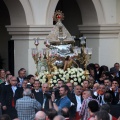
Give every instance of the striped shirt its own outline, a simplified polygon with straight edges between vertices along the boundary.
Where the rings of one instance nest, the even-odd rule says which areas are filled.
[[[90,116],[88,112],[88,103],[93,100],[95,100],[99,103],[97,100],[92,98],[93,97],[88,97],[88,98],[84,100],[81,106],[80,111],[80,116],[82,116],[82,119],[80,120],[87,120]]]

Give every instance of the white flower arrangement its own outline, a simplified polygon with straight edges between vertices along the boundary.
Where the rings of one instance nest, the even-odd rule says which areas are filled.
[[[66,82],[70,82],[74,84],[75,85],[82,85],[82,83],[85,78],[84,72],[83,69],[79,68],[70,68],[72,69],[68,68],[67,71],[65,71],[62,69],[57,69],[59,70],[51,73],[53,75],[49,82],[50,83],[50,87],[53,87],[57,85],[58,80],[63,80],[66,84]],[[41,83],[45,83],[48,82],[47,75],[50,74],[48,71],[46,71],[42,73],[39,73],[38,77],[37,77]]]
[[[81,85],[81,84],[85,78],[83,69],[79,68],[70,68],[72,69],[68,68],[67,71],[65,71],[62,69],[58,69],[57,75],[56,73],[55,75],[53,71],[52,75],[53,73],[54,75],[50,81],[51,85],[51,87],[55,86],[57,84],[58,80],[63,80],[66,84],[66,82],[70,82],[74,84],[75,85]]]
[[[38,79],[42,84],[47,82],[47,74],[49,74],[49,72],[47,71],[42,72],[44,73],[40,72],[37,78],[35,79]]]

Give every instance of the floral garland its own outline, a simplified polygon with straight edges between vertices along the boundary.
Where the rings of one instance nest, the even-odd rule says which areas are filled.
[[[52,77],[49,82],[50,83],[50,87],[53,87],[57,85],[58,80],[63,80],[66,84],[66,82],[70,82],[75,85],[82,85],[82,83],[85,78],[85,77],[83,69],[79,68],[68,68],[67,71],[65,71],[62,69],[57,69],[59,70],[51,73],[52,75]],[[47,81],[48,83],[47,74],[51,74],[48,72],[48,71],[43,73],[39,73],[38,79],[39,79],[41,83],[46,83]]]

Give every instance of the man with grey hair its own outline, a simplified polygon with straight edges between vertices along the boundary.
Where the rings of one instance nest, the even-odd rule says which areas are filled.
[[[35,115],[35,119],[33,120],[46,120],[46,114],[42,111],[38,111]]]
[[[92,92],[91,90],[86,90],[84,91],[82,96],[84,100],[83,100],[80,110],[80,114],[79,112],[81,119],[82,120],[87,120],[90,116],[88,112],[88,103],[93,100],[95,100],[99,103],[97,100],[92,98],[93,93]]]
[[[52,120],[65,120],[65,119],[62,115],[58,115]]]
[[[41,104],[36,100],[31,98],[32,93],[31,95],[31,89],[27,88],[23,91],[23,98],[18,99],[16,102],[16,109],[18,114],[18,118],[21,120],[33,120],[35,116],[35,111],[41,110]]]

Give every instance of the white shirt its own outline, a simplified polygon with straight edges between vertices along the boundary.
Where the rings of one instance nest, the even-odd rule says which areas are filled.
[[[82,105],[81,100],[81,96],[79,96],[75,95],[77,103],[77,106],[76,110],[77,112],[80,111],[81,105]]]
[[[104,96],[105,95],[99,95],[99,100],[100,98],[100,96],[101,96],[102,99],[101,100],[100,106],[101,105],[105,104],[104,97]]]
[[[46,97],[45,97],[43,92],[43,103],[42,107],[44,110],[46,99]]]
[[[9,84],[6,80],[5,85],[9,85]]]
[[[17,88],[16,86],[12,86],[13,96],[15,95],[15,92]]]
[[[19,77],[19,87],[22,87],[22,82],[23,84],[24,79]]]
[[[35,90],[35,92],[39,92],[39,90]]]

